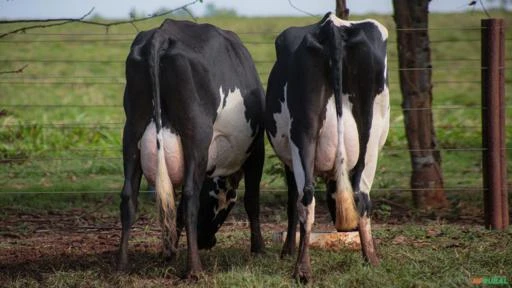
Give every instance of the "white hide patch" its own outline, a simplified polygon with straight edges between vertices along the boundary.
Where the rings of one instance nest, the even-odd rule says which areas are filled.
[[[345,151],[346,167],[349,170],[353,168],[356,164],[359,157],[359,133],[357,125],[354,117],[352,113],[352,104],[349,100],[349,94],[342,94],[342,120],[344,133],[343,134],[343,138]]]
[[[315,198],[313,195],[312,202],[307,206],[303,205],[302,200],[301,198],[298,199],[296,204],[297,206],[297,211],[298,217],[300,222],[304,224],[306,232],[311,232],[312,227],[314,223],[315,215]]]
[[[281,105],[281,113],[274,113],[273,117],[276,124],[276,134],[274,138],[271,134],[270,136],[270,140],[277,155],[283,163],[285,163],[288,167],[292,167],[292,160],[290,148],[290,141],[289,137],[290,133],[290,125],[291,121],[290,114],[287,104],[287,84],[285,84],[283,89],[284,91],[284,101]]]
[[[298,199],[301,199],[303,194],[303,190],[305,186],[305,174],[298,148],[294,143],[290,140],[291,151],[293,172],[295,179],[299,196]]]
[[[240,89],[229,90],[224,95],[222,87],[219,88],[220,102],[217,111],[217,117],[214,123],[212,140],[209,148],[208,159],[208,171],[215,169],[213,173],[210,177],[229,175],[239,170],[248,156],[247,151],[253,139],[251,126],[245,117],[245,108]]]
[[[388,32],[387,28],[377,21],[373,19],[366,19],[358,21],[349,21],[338,18],[335,14],[331,13],[331,14],[327,20],[331,20],[334,24],[336,27],[346,26],[350,27],[354,24],[369,22],[374,24],[375,25],[376,25],[380,32],[382,37],[382,41],[387,40],[388,36]]]
[[[383,146],[387,137],[389,129],[390,110],[389,99],[389,91],[387,86],[385,86],[383,92],[377,95],[374,102],[373,111],[373,116],[372,125],[370,131],[370,136],[365,157],[365,168],[362,174],[360,186],[361,191],[369,192],[373,183],[376,169],[379,151]]]
[[[213,208],[214,215],[214,219],[216,218],[219,212],[228,208],[231,203],[236,203],[237,197],[236,192],[234,197],[230,199],[227,199],[227,194],[229,190],[234,190],[234,189],[229,181],[226,181],[226,189],[221,189],[219,186],[218,182],[220,178],[221,177],[215,177],[214,176],[213,181],[215,185],[214,190],[209,191],[209,196],[217,200],[217,206]]]
[[[387,69],[387,53],[384,59],[384,79],[387,79],[388,78]],[[385,84],[385,89],[387,89],[387,84]]]
[[[281,113],[274,113],[273,117],[276,124],[276,133],[275,137],[270,136],[270,140],[278,157],[293,171],[299,195],[299,200],[302,196],[305,183],[305,173],[302,164],[298,148],[293,142],[290,137],[291,120],[289,109],[287,103],[287,82],[283,88],[284,101],[281,105]]]
[[[315,217],[315,199],[313,196],[312,201],[306,208],[305,208],[307,212],[307,216],[305,226],[306,233],[311,232]]]
[[[307,206],[308,213],[306,229],[307,232],[311,232],[312,228],[313,223],[314,225],[315,213],[315,206],[316,202],[314,196],[312,200],[312,201],[308,207]]]
[[[328,101],[326,109],[326,117],[319,132],[315,158],[315,174],[333,171],[336,154],[336,147],[338,143],[337,118],[333,94]],[[300,159],[297,147],[291,141],[290,136],[291,118],[287,103],[287,84],[284,87],[284,101],[281,105],[281,113],[274,113],[273,117],[276,124],[276,132],[275,136],[270,135],[270,140],[277,155],[283,162],[295,172],[296,168],[302,167],[300,161],[293,161],[293,158]],[[351,110],[353,106],[348,99],[348,95],[342,95],[342,109],[343,137],[345,148],[342,155],[346,162],[347,168],[350,169],[354,167],[357,161],[359,153],[359,143],[357,126]],[[304,179],[304,175],[294,175],[300,177]]]
[[[319,135],[316,150],[315,165],[315,169],[319,171],[325,172],[330,171],[334,168],[335,156],[337,146],[338,142],[337,131],[337,118],[335,105],[333,96],[328,101],[326,108],[326,113],[325,118],[319,131]]]
[[[228,208],[230,204],[235,203],[236,203],[237,197],[231,198],[232,199],[227,199],[226,191],[218,189],[217,192],[213,191],[213,190],[209,192],[209,196],[217,200],[217,202],[218,202],[216,207],[214,207],[214,219],[216,218],[219,212]]]
[[[333,94],[328,101],[326,109],[326,116],[319,133],[316,151],[315,166],[315,170],[321,173],[332,171],[335,167],[336,150],[338,142],[338,135],[337,118],[334,98]],[[352,169],[357,162],[359,151],[359,142],[357,126],[351,110],[352,109],[352,105],[348,99],[349,95],[345,93],[342,97],[342,117],[340,120],[342,123],[342,147],[341,156],[344,160],[347,169]]]
[[[162,134],[157,136],[155,123],[152,120],[148,125],[142,137],[139,142],[139,147],[141,155],[141,164],[144,175],[148,181],[153,184],[155,183],[157,168],[157,147],[156,143],[157,137],[161,139],[160,143],[163,143],[164,150],[164,155],[169,177],[174,186],[182,183],[184,172],[184,162],[182,146],[180,137],[176,134],[172,133],[169,129],[164,128],[159,132]]]

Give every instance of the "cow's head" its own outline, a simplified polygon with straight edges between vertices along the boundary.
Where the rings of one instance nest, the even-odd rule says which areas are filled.
[[[200,197],[200,207],[198,219],[198,245],[200,249],[208,249],[213,247],[216,243],[216,239],[215,234],[222,225],[236,201],[236,188],[228,178],[224,177],[217,177],[209,178],[207,177],[204,182]]]

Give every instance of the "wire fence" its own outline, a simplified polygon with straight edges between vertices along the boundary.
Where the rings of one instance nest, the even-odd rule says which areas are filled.
[[[75,129],[95,131],[109,131],[119,137],[123,127],[121,97],[125,82],[123,69],[125,60],[118,57],[124,57],[135,33],[51,32],[25,32],[0,39],[0,52],[26,45],[48,52],[38,56],[0,56],[0,71],[14,72],[0,75],[0,122],[0,135],[4,140],[24,129],[39,129],[43,131],[66,131]],[[474,118],[482,108],[480,104],[455,105],[451,103],[437,103],[432,106],[433,114],[445,116],[450,113],[463,115],[471,111],[470,122],[436,123],[436,130],[438,134],[462,131],[468,134],[459,139],[449,139],[435,149],[449,160],[444,160],[445,174],[462,177],[469,172],[473,180],[448,182],[444,189],[449,192],[482,192],[480,161],[483,148],[479,145],[481,126]],[[0,155],[0,166],[10,165],[5,177],[0,177],[0,183],[6,183],[27,173],[42,176],[52,175],[53,162],[82,162],[99,162],[117,163],[107,174],[120,183],[122,175],[121,146],[108,145],[94,146],[85,147],[64,148],[68,153],[56,153],[60,148],[49,148],[36,155],[17,155],[13,153]],[[399,95],[398,71],[432,71],[434,75],[432,83],[435,87],[445,87],[443,91],[457,90],[456,85],[469,85],[471,90],[478,90],[481,83],[479,72],[487,67],[481,67],[479,55],[464,55],[440,56],[433,51],[432,66],[399,68],[396,52],[388,55],[388,70],[393,76],[389,83],[395,87],[392,94]],[[396,182],[386,180],[386,175],[402,176],[405,180],[410,174],[410,169],[393,169],[393,156],[406,161],[410,151],[401,139],[399,147],[393,142],[384,148],[381,158],[386,166],[379,168],[376,184],[372,191],[389,192],[416,191],[406,185],[410,179]],[[38,95],[27,95],[23,89],[30,89],[30,93],[44,90],[46,95],[61,94],[70,87],[92,87],[100,91],[107,86],[114,86],[118,94],[116,104],[96,103],[79,104],[36,100]],[[275,59],[267,55],[273,55],[273,39],[280,33],[276,31],[236,31],[250,51],[257,49],[266,49],[272,52],[254,59],[264,86]],[[116,114],[119,121],[90,119],[78,120],[73,118],[56,120],[38,119],[27,120],[22,117],[16,121],[9,120],[2,112],[8,115],[21,111],[26,113],[66,111],[74,108],[85,114],[104,109]],[[64,56],[49,52],[57,44],[71,51],[75,44],[101,45],[123,53],[114,56],[86,57],[77,53],[68,53]],[[0,190],[2,194],[84,194],[119,193],[119,189],[66,189],[50,191],[7,187]],[[481,41],[477,34],[471,33],[460,38],[433,36],[430,43],[433,48],[449,45],[477,45]],[[450,158],[449,154],[472,153],[471,164],[477,166],[460,171],[460,167],[454,168],[446,163],[460,156]],[[432,33],[442,31],[478,32],[483,28],[478,26],[428,27]],[[81,174],[81,167],[62,164],[56,171],[62,174],[70,173]],[[108,67],[91,76],[91,71],[79,71],[83,65]],[[390,135],[405,130],[403,122],[392,121]],[[399,115],[404,111],[424,110],[424,108],[403,109],[400,105],[392,105],[392,114]],[[77,67],[78,73],[65,73],[51,69],[62,66]],[[507,57],[505,71],[512,71],[512,59]],[[265,191],[282,191],[282,187],[264,186]],[[474,73],[470,76],[450,77],[443,76],[458,73]],[[392,38],[388,42],[391,53],[395,49],[396,41]],[[414,32],[426,30],[422,28],[403,29],[398,30]],[[507,78],[505,82],[508,90],[512,83],[512,79]],[[506,110],[512,109],[511,101],[507,98]],[[512,37],[506,37],[507,47],[512,41]],[[21,71],[15,72],[22,65],[29,65]],[[507,153],[512,150],[512,145],[508,142]],[[433,152],[426,149],[417,151]],[[35,72],[29,70],[36,66]],[[434,87],[434,99],[437,94]],[[24,98],[18,102],[15,98]],[[76,102],[88,102],[84,99]],[[435,77],[438,72],[442,77]],[[56,90],[50,93],[48,89]]]

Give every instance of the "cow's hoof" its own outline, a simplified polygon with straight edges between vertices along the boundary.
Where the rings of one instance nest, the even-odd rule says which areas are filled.
[[[291,256],[294,256],[296,252],[296,248],[295,239],[291,239],[287,237],[282,247],[281,253],[280,255],[281,259],[287,258]]]
[[[166,239],[163,241],[163,245],[161,255],[164,260],[164,261],[168,263],[173,261],[176,257],[178,252],[177,245],[175,245],[175,241],[174,241],[170,239]]]
[[[170,250],[168,251],[162,251],[162,257],[164,261],[164,262],[168,263],[172,263],[177,257],[177,250]]]
[[[125,263],[118,263],[116,267],[116,271],[119,273],[124,274],[128,273],[128,265]]]
[[[259,254],[264,255],[265,253],[265,248],[262,240],[260,241],[256,241],[255,244],[251,244],[251,253],[254,254]]]
[[[163,258],[165,263],[171,263],[177,258],[177,254],[176,253],[172,253],[168,255],[165,255]]]
[[[374,252],[373,254],[365,255],[364,258],[365,262],[371,266],[372,267],[376,267],[380,265],[380,260],[376,254]]]
[[[267,253],[265,249],[259,248],[261,249],[256,249],[258,250],[254,251],[251,249],[251,255],[256,256],[262,256],[267,255]]]
[[[119,254],[119,258],[116,266],[116,270],[119,272],[124,273],[128,272],[128,258],[126,254],[126,256],[120,255]]]
[[[369,216],[371,212],[372,206],[371,201],[368,195],[368,193],[362,192],[356,192],[355,195],[355,200],[356,202],[359,215],[362,217],[366,215]]]
[[[300,282],[300,283],[305,285],[306,284],[310,283],[311,279],[311,270],[307,271],[307,269],[303,269],[305,270],[299,268],[298,270],[297,268],[293,275],[293,278]]]
[[[295,253],[295,249],[293,249],[290,247],[285,246],[282,250],[280,256],[281,259],[285,259],[291,257],[293,257]]]
[[[309,283],[311,279],[312,272],[310,264],[300,263],[296,265],[295,270],[293,276],[296,280],[300,281],[300,283],[305,284]]]
[[[264,243],[263,238],[260,234],[260,236],[251,237],[251,253],[256,254],[264,254],[265,252],[265,241]]]
[[[284,259],[295,255],[296,250],[295,243],[291,243],[288,241],[286,241],[283,246],[280,255],[281,259]]]
[[[196,282],[201,278],[202,272],[203,271],[190,271],[186,274],[185,279],[188,281],[192,282]]]

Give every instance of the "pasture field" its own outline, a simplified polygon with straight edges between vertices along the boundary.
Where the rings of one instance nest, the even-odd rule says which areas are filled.
[[[185,269],[185,245],[181,245],[180,255],[176,262],[167,266],[159,257],[159,229],[156,224],[156,213],[150,193],[143,193],[130,247],[132,268],[128,275],[115,273],[114,265],[120,233],[118,194],[122,186],[121,134],[124,117],[122,99],[124,84],[124,61],[137,30],[129,24],[110,27],[108,34],[103,27],[75,23],[43,29],[34,29],[0,39],[0,72],[13,71],[24,67],[22,73],[0,73],[0,287],[157,287],[168,284],[184,287],[286,287],[299,285],[290,278],[295,259],[278,260],[280,245],[272,241],[272,232],[284,230],[286,221],[286,194],[280,165],[268,145],[262,189],[262,218],[267,254],[253,257],[249,252],[249,233],[242,203],[238,203],[230,217],[219,233],[217,247],[201,253],[205,273],[197,284],[178,279]],[[374,232],[382,262],[378,268],[365,267],[358,251],[312,249],[314,287],[470,287],[474,278],[512,280],[512,229],[502,232],[483,230],[481,158],[480,81],[480,19],[486,16],[477,12],[461,14],[431,14],[430,30],[433,69],[434,117],[438,143],[441,153],[445,185],[450,207],[442,211],[423,211],[412,209],[409,188],[410,164],[404,130],[398,75],[395,26],[391,16],[373,15],[355,16],[351,19],[375,18],[388,27],[390,33],[388,51],[391,99],[391,130],[381,156],[372,196],[374,200]],[[317,17],[294,18],[199,18],[198,22],[207,22],[237,32],[253,56],[264,87],[275,57],[273,42],[277,34],[285,28],[313,23]],[[330,230],[322,185],[318,186],[316,231]],[[507,122],[512,124],[512,61],[507,48],[506,75],[506,98]],[[506,18],[506,47],[512,46],[512,14],[496,13],[492,16]],[[158,26],[163,18],[136,23],[137,29],[144,30]],[[512,160],[512,125],[507,125],[507,158]],[[29,24],[1,24],[0,34]],[[512,163],[508,162],[508,175],[512,175]]]

